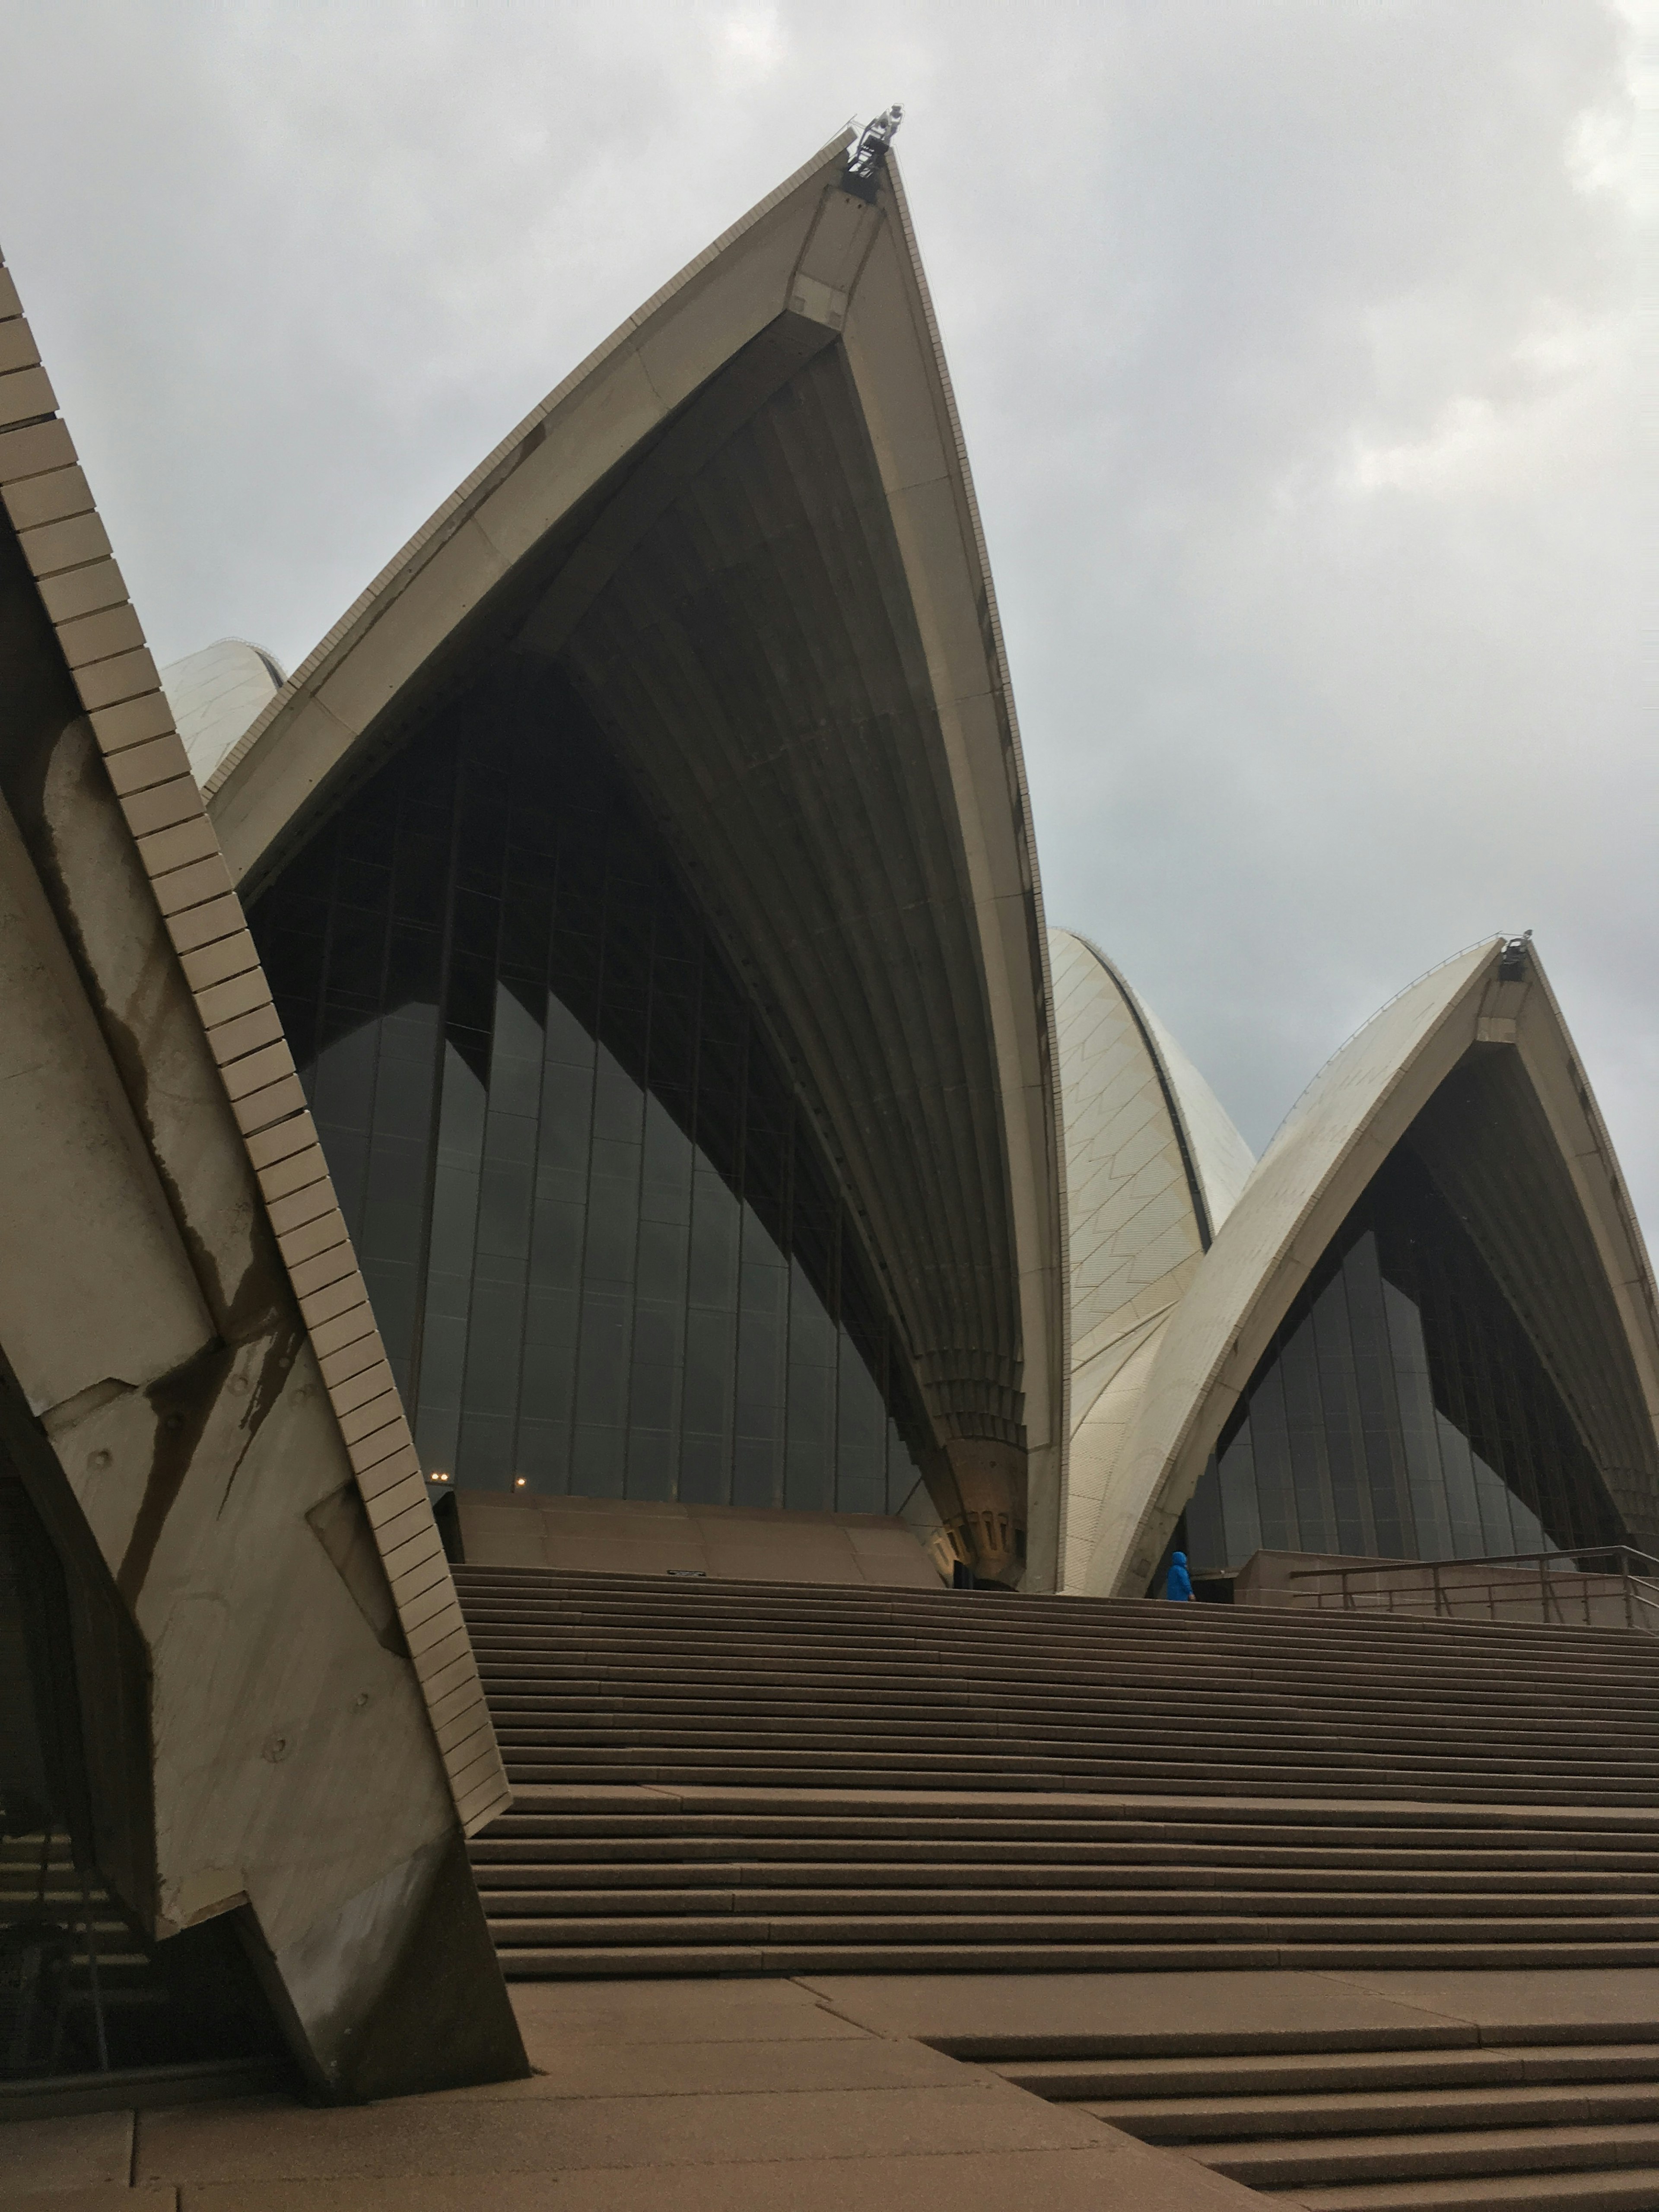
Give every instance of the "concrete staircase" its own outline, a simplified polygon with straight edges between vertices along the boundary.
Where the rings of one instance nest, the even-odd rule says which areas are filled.
[[[951,2048],[1051,2101],[1073,2104],[1149,2143],[1182,2149],[1207,2168],[1310,2212],[1416,2212],[1419,2208],[1601,2208],[1601,2212],[1650,2212],[1659,2204],[1659,2020],[1650,2040],[1445,2045],[1426,2031],[1372,2028],[1361,2042],[1279,2034],[1273,2050],[1215,2051],[1216,2035],[1077,2039],[1067,2055],[1032,2057],[981,2042]]]
[[[688,1582],[459,1567],[456,1577],[518,1801],[472,1848],[481,1891],[507,1972],[514,1977],[1146,1968],[1613,1966],[1659,1964],[1659,1644],[1626,1633],[1152,1604]]]

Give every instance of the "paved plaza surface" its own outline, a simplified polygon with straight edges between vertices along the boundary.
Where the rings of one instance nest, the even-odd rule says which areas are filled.
[[[314,2109],[283,2097],[17,2123],[0,2133],[0,2204],[15,2212],[1243,2212],[1267,2200],[1173,2152],[1148,2148],[1076,2108],[1051,2104],[932,2044],[1041,2053],[1045,2039],[1161,2038],[1263,2050],[1327,2033],[1345,2042],[1411,2026],[1449,2044],[1651,2033],[1659,2013],[1659,1970],[889,1976],[519,1984],[513,1995],[536,2075],[518,2082],[347,2108]]]

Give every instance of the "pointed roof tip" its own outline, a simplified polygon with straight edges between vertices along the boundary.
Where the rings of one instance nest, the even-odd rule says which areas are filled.
[[[1416,978],[1343,1042],[1293,1106],[1253,1173],[1237,1208],[1173,1315],[1113,1463],[1123,1512],[1100,1534],[1084,1586],[1102,1594],[1139,1588],[1196,1480],[1225,1415],[1292,1299],[1386,1155],[1414,1129],[1433,1140],[1432,1108],[1476,1159],[1498,1156],[1468,1137],[1470,1086],[1483,1082],[1518,1131],[1514,1172],[1552,1180],[1559,1199],[1547,1219],[1572,1243],[1571,1279],[1594,1286],[1619,1382],[1580,1393],[1607,1490],[1631,1527],[1659,1528],[1659,1494],[1650,1473],[1659,1446],[1659,1307],[1644,1242],[1576,1049],[1530,938],[1491,934]],[[1552,1271],[1522,1249],[1518,1231],[1504,1293],[1535,1340],[1568,1345],[1572,1332],[1554,1306]],[[1525,1220],[1512,1188],[1470,1186],[1494,1218]],[[1545,1354],[1553,1373],[1573,1363]]]
[[[278,690],[217,761],[203,785],[210,801],[217,799],[230,779],[302,694],[421,562],[461,520],[500,476],[511,473],[556,414],[620,354],[638,349],[650,323],[672,314],[716,263],[744,248],[756,233],[794,196],[838,169],[844,178],[848,150],[860,136],[854,118],[850,119],[804,161],[728,225],[629,313],[501,439],[359,594],[332,627],[289,673]]]
[[[1264,1163],[1310,1107],[1354,1048],[1390,1015],[1420,996],[1431,1005],[1444,994],[1454,999],[1479,966],[1510,941],[1493,931],[1431,965],[1392,994],[1344,1037],[1304,1084],[1271,1134],[1261,1157]],[[1440,992],[1430,992],[1426,988],[1438,980]]]
[[[873,201],[884,167],[893,140],[903,119],[904,110],[901,103],[894,103],[864,127],[848,160],[842,187],[860,198]]]

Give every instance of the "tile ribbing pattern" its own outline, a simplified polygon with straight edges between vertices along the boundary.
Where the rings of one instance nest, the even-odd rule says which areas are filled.
[[[278,1016],[156,670],[8,271],[0,266],[0,495],[50,619],[192,996],[266,1206],[375,1537],[463,1826],[474,1830],[507,1802],[509,1793],[413,1443]]]

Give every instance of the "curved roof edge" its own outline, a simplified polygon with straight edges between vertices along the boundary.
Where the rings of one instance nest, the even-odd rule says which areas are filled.
[[[941,793],[963,854],[963,882],[993,1040],[1018,1279],[1024,1419],[1030,1474],[1026,1587],[1049,1587],[1056,1565],[1067,1434],[1064,1179],[1051,992],[1029,798],[1001,634],[960,426],[896,161],[887,156],[875,201],[835,193],[850,133],[839,134],[643,305],[471,473],[313,652],[210,779],[210,811],[235,878],[252,890],[297,836],[313,801],[341,790],[392,736],[483,605],[503,613],[533,587],[538,635],[517,634],[519,647],[554,653],[556,599],[580,604],[602,586],[630,525],[629,492],[656,500],[688,451],[716,428],[714,378],[758,341],[779,356],[839,341],[860,401],[916,623],[948,780]],[[786,370],[750,355],[740,368],[757,406]],[[616,541],[589,554],[594,518],[617,522]]]
[[[855,135],[850,125],[684,266],[584,358],[484,458],[383,568],[288,678],[286,684],[219,764],[206,787],[210,801],[216,799],[301,696],[314,693],[362,630],[480,507],[542,441],[548,422],[605,364],[626,348],[639,353],[652,321],[661,317],[713,263],[804,185],[814,181],[842,156]],[[596,477],[616,455],[614,434],[592,458]],[[684,392],[672,399],[655,392],[657,415],[665,414]],[[651,384],[649,366],[641,362],[644,383]]]
[[[221,1077],[251,1187],[262,1194],[288,1285],[319,1364],[347,1337],[329,1338],[328,1328],[360,1320],[363,1371],[385,1376],[374,1459],[362,1457],[351,1418],[362,1401],[322,1370],[328,1408],[362,1494],[431,1516],[400,1400],[382,1350],[286,1041],[162,684],[3,261],[0,257],[0,321],[30,367],[11,379],[27,415],[0,422],[0,506],[53,634],[64,674],[85,710],[85,725],[109,773],[98,808],[136,859],[151,897],[144,920],[152,941],[170,940],[174,963],[164,963],[167,986],[186,991],[199,1045]],[[396,1613],[413,1638],[439,1621],[460,1644],[447,1711],[462,1711],[475,1737],[464,1752],[437,1715],[440,1699],[416,1664],[415,1674],[460,1822],[471,1833],[510,1802],[510,1793],[447,1565],[412,1589],[381,1520],[372,1527]],[[325,1320],[307,1295],[301,1265],[319,1247],[296,1244],[270,1209],[301,1160],[315,1161],[314,1221],[343,1264]],[[123,963],[136,958],[139,943],[112,896],[100,924],[118,938]],[[231,1258],[191,1223],[192,1265],[210,1274]],[[185,1146],[208,1176],[218,1164],[193,1129]],[[183,1185],[178,1153],[167,1164],[175,1207]],[[194,1103],[180,1072],[173,1111]],[[113,1021],[116,1004],[100,977],[96,995]],[[145,1115],[152,1147],[162,1122],[151,1109]],[[85,954],[93,933],[76,920]],[[164,996],[145,1015],[153,1024]]]
[[[968,537],[979,647],[988,664],[994,692],[1001,799],[1013,798],[1012,850],[997,867],[986,822],[968,823],[970,865],[976,869],[995,1024],[1006,1065],[1016,1070],[1030,1143],[1011,1149],[1023,1291],[1028,1310],[1042,1315],[1042,1371],[1034,1376],[1030,1344],[1027,1348],[1027,1428],[1039,1440],[1031,1443],[1028,1564],[1022,1584],[1036,1591],[1059,1588],[1062,1568],[1070,1435],[1070,1321],[1066,1170],[1054,987],[1029,784],[999,604],[959,412],[898,162],[890,151],[883,166],[906,248],[908,276],[921,311],[935,380],[953,443],[955,484]],[[976,780],[998,789],[983,769]],[[1018,986],[1022,974],[1029,978],[1030,995]]]
[[[1236,1204],[1255,1165],[1255,1158],[1209,1083],[1118,968],[1093,940],[1079,933],[1073,933],[1109,975],[1137,1024],[1158,1076],[1193,1185],[1200,1232],[1206,1248]]]
[[[1292,1300],[1385,1158],[1474,1048],[1511,1047],[1548,1121],[1552,1149],[1566,1170],[1618,1311],[1650,1425],[1659,1431],[1659,1310],[1648,1259],[1606,1134],[1553,995],[1534,955],[1517,971],[1506,958],[1505,939],[1494,937],[1453,957],[1393,1000],[1327,1062],[1281,1126],[1165,1330],[1114,1464],[1082,1587],[1092,1594],[1141,1595],[1226,1420]]]
[[[1103,1499],[1112,1487],[1116,1450],[1151,1364],[1151,1350],[1200,1267],[1216,1223],[1226,1218],[1252,1164],[1249,1151],[1208,1085],[1097,945],[1077,932],[1055,928],[1048,933],[1063,1096],[1066,1180],[1072,1454],[1066,1489],[1060,1587],[1075,1588],[1086,1569]]]

